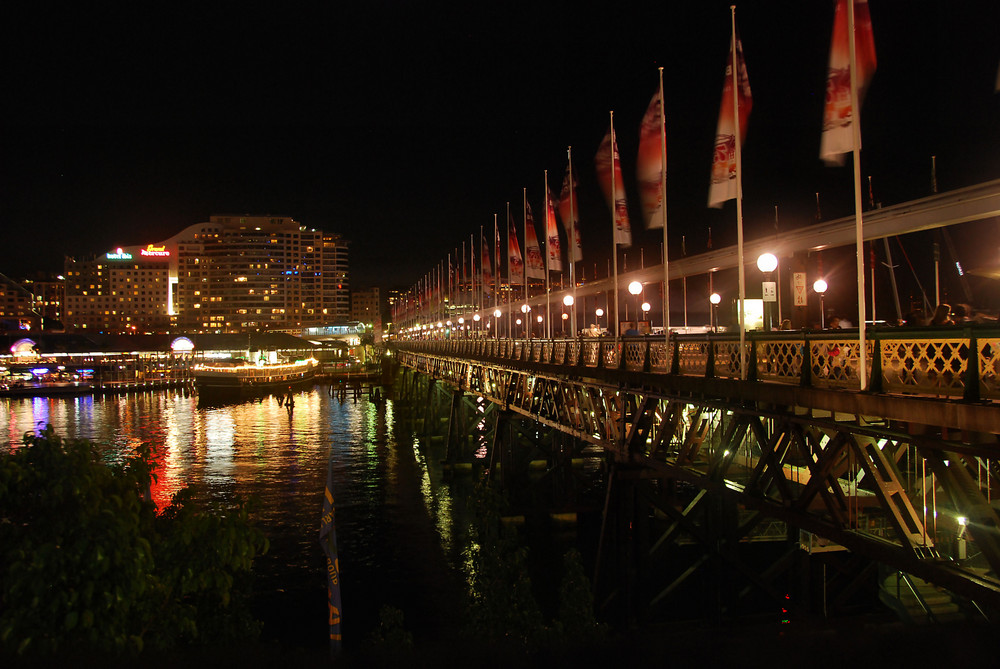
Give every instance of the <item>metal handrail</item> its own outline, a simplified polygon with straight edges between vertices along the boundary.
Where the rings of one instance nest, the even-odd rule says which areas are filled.
[[[741,378],[739,340],[736,333],[708,333],[704,334],[672,334],[669,339],[659,336],[540,339],[437,339],[398,341],[393,344],[401,350],[448,356],[543,364],[566,369],[585,367],[712,378]],[[955,397],[970,402],[1000,399],[1000,326],[978,325],[943,327],[867,328],[865,357],[870,374],[867,391]],[[860,354],[856,328],[839,330],[760,332],[746,332],[745,351],[749,366],[747,380],[823,388],[859,389]]]

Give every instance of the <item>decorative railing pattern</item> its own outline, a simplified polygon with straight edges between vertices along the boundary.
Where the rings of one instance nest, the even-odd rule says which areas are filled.
[[[505,340],[465,339],[407,341],[396,343],[401,349],[445,356],[494,359],[516,363],[535,363],[567,368],[601,368],[637,372],[738,379],[743,378],[739,337],[728,334],[678,335],[667,341],[661,337]],[[893,328],[868,330],[866,340],[866,366],[869,376],[868,391],[954,397],[969,401],[1000,400],[1000,330],[995,326],[980,325],[946,328]],[[744,350],[747,380],[836,389],[859,389],[860,350],[857,330],[827,330],[815,332],[746,333]]]

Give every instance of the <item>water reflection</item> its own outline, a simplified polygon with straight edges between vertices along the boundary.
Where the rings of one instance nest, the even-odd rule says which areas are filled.
[[[338,531],[345,575],[352,568],[356,579],[378,582],[384,555],[397,552],[390,535],[394,523],[420,523],[417,513],[439,531],[449,554],[453,550],[449,490],[431,485],[441,477],[431,473],[420,449],[412,448],[412,434],[403,432],[404,450],[397,449],[396,408],[392,401],[371,401],[366,397],[339,402],[324,385],[296,394],[290,411],[273,397],[236,403],[206,404],[193,395],[170,391],[114,397],[0,399],[0,451],[19,447],[23,434],[50,423],[57,434],[69,438],[85,438],[114,447],[123,456],[145,442],[155,447],[157,482],[152,490],[157,503],[163,505],[183,486],[191,486],[197,495],[215,499],[254,495],[260,499],[258,518],[271,540],[273,551],[260,562],[278,587],[285,587],[290,569],[323,571],[317,536],[328,457],[334,459]],[[402,474],[416,479],[423,505],[402,499],[398,486]],[[404,468],[400,455],[412,461]]]

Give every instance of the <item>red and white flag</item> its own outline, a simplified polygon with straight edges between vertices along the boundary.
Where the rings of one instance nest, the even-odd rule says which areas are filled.
[[[546,186],[545,216],[547,263],[546,267],[550,271],[562,271],[561,249],[555,210],[555,203],[550,189]]]
[[[843,165],[845,153],[853,151],[853,123],[856,116],[853,111],[851,93],[850,50],[847,0],[837,0],[835,13],[826,91],[823,129],[821,141],[820,156],[828,165]],[[857,67],[857,98],[860,105],[876,67],[876,56],[871,22],[867,0],[854,0],[855,42],[855,51]]]
[[[631,245],[631,233],[624,188],[621,172],[620,159],[613,124],[603,140],[595,157],[595,166],[599,182],[609,207],[614,213],[615,232],[614,237],[616,243],[627,247]],[[612,194],[612,181],[614,181],[614,191]]]
[[[653,95],[641,123],[637,162],[637,176],[643,213],[648,228],[662,228],[664,224],[662,212],[665,199],[662,186],[666,160],[662,135],[663,123],[661,104],[662,88]]]
[[[545,278],[545,271],[543,259],[535,228],[532,211],[530,205],[526,203],[525,218],[526,216],[526,233],[525,250],[527,261],[525,270],[528,278]]]
[[[515,228],[513,217],[509,215],[508,244],[508,252],[510,267],[510,275],[509,280],[511,284],[524,284],[524,264],[521,253]]]
[[[572,166],[570,160],[562,184],[558,209],[560,218],[567,236],[568,244],[568,256],[569,262],[577,262],[582,260],[582,248],[579,224],[579,207],[576,195],[577,180],[574,174],[571,182]]]
[[[740,135],[739,140],[741,147],[746,135],[748,117],[752,108],[752,98],[747,71],[741,44],[737,34],[733,34],[727,64],[714,150],[709,197],[709,207],[721,207],[724,201],[737,198],[736,124],[733,97],[733,44],[735,43],[737,66],[737,91]]]

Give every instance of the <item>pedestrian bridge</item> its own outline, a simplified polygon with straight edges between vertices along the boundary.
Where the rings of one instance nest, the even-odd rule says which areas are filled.
[[[646,541],[629,560],[648,566],[679,537],[704,544],[707,553],[742,570],[732,547],[778,521],[786,526],[788,541],[811,555],[839,551],[894,570],[897,584],[913,576],[947,589],[978,615],[997,615],[1000,605],[1000,327],[868,329],[865,350],[870,381],[863,391],[858,377],[860,349],[856,330],[748,333],[741,351],[738,335],[716,334],[610,339],[450,339],[393,342],[391,349],[403,367],[451,388],[457,396],[477,396],[497,406],[499,413],[535,422],[603,450],[610,467],[608,499],[629,499],[604,512],[629,531],[641,521]],[[696,567],[672,571],[666,562],[646,603],[653,605],[681,586]],[[706,521],[721,505],[731,510],[731,522]],[[758,588],[773,587],[766,572],[753,577]],[[936,616],[931,607],[922,604],[927,619]]]

